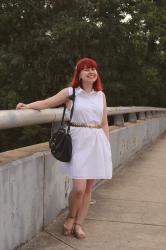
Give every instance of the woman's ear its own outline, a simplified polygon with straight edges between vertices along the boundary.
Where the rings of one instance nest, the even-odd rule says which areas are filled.
[[[80,78],[79,81],[79,85],[82,86],[82,78]]]

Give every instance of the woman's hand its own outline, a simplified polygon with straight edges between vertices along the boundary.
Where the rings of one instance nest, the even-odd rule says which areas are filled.
[[[16,107],[17,111],[19,109],[28,109],[28,108],[27,104],[22,103],[18,103]]]

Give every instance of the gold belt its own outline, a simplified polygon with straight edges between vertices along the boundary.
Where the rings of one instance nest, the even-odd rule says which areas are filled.
[[[72,122],[71,124],[70,122],[70,126],[78,127],[82,127],[87,128],[85,127],[90,128],[101,128],[101,125],[99,124],[94,124],[88,123],[90,124],[76,123]]]

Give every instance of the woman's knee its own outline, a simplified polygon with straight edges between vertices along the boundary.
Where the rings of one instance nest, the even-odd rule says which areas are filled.
[[[85,190],[86,195],[87,194],[91,194],[92,192],[92,187],[87,187]]]
[[[89,180],[88,182],[87,180],[86,190],[85,188],[85,193],[90,194],[91,194],[93,187],[94,181],[93,180]]]
[[[76,188],[73,190],[75,195],[78,197],[82,197],[83,196],[85,192],[85,188]]]
[[[79,197],[83,196],[85,192],[86,186],[86,185],[85,181],[75,181],[73,188],[73,191],[76,196]]]

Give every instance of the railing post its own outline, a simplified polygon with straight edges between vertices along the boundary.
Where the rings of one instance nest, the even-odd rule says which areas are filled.
[[[165,116],[165,112],[163,111],[161,111],[161,116],[164,117]]]
[[[113,116],[114,120],[114,125],[120,126],[124,126],[124,118],[122,114],[118,114],[120,115],[115,115]]]
[[[157,118],[160,117],[160,111],[156,111],[156,116]]]
[[[128,121],[131,122],[137,122],[137,118],[136,113],[129,113]]]
[[[155,111],[151,111],[152,117],[153,118],[157,117],[156,116],[156,112]]]
[[[152,117],[154,118],[158,117],[158,112],[156,111],[152,111]]]
[[[151,119],[152,118],[152,114],[151,111],[146,111],[146,117],[147,119]]]
[[[145,112],[139,112],[138,117],[139,120],[145,120],[146,118],[145,116]]]

